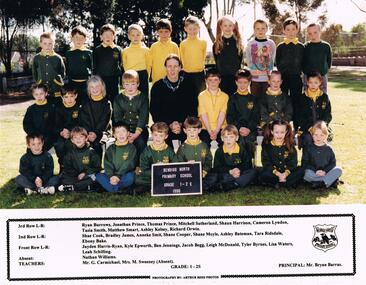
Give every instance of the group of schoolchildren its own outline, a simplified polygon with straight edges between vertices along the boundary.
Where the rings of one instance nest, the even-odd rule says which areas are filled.
[[[329,44],[320,40],[320,27],[314,23],[307,27],[309,41],[304,45],[297,40],[298,25],[294,19],[288,19],[283,23],[285,39],[276,47],[273,41],[267,38],[268,24],[261,19],[254,22],[254,37],[244,50],[237,23],[231,16],[224,16],[217,22],[217,36],[212,49],[217,67],[205,71],[206,42],[198,37],[200,20],[190,15],[185,22],[187,37],[178,47],[170,38],[172,27],[168,19],[158,20],[156,28],[159,39],[149,49],[143,42],[143,29],[135,23],[128,28],[128,36],[131,42],[129,47],[123,50],[114,43],[116,33],[113,25],[105,24],[100,31],[102,43],[92,52],[85,47],[87,32],[83,27],[78,26],[71,31],[73,47],[65,56],[66,64],[60,56],[53,51],[54,41],[52,33],[43,33],[40,38],[41,52],[36,55],[33,62],[33,74],[36,82],[31,89],[35,102],[27,109],[23,123],[28,150],[20,159],[20,174],[16,179],[17,184],[29,195],[35,193],[52,194],[56,191],[90,191],[101,187],[109,192],[145,191],[150,189],[152,164],[161,163],[198,161],[202,163],[202,183],[204,192],[234,189],[256,183],[276,187],[295,187],[304,180],[311,183],[312,188],[329,187],[336,184],[342,172],[337,166],[333,150],[327,143],[329,124],[332,118],[330,101],[327,92],[327,74],[331,64],[331,50]],[[170,127],[164,122],[154,122],[150,129],[151,142],[148,146],[149,96],[149,78],[154,83],[165,78],[167,59],[177,58],[183,65],[185,80],[189,80],[194,96],[198,97],[197,116],[188,116],[181,126],[185,136],[176,153],[166,141]],[[263,135],[261,158],[263,168],[259,171],[252,165],[257,135]],[[115,143],[106,148],[103,159],[102,142],[111,126]],[[54,166],[52,156],[47,151],[55,147],[60,169],[59,176],[54,176]],[[298,138],[298,147],[303,149],[302,161],[299,167],[295,143],[295,133]],[[219,146],[213,158],[210,146],[214,140]],[[248,69],[240,69],[245,56]],[[68,83],[64,85],[65,71]],[[118,88],[121,80],[124,89]],[[278,70],[273,70],[275,62]]]

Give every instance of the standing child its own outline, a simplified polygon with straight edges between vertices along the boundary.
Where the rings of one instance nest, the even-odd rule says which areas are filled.
[[[265,133],[261,156],[263,168],[259,175],[259,181],[263,184],[272,186],[278,189],[281,185],[287,187],[296,187],[298,183],[300,183],[303,177],[304,172],[301,168],[297,166],[297,152],[295,148],[294,137],[292,129],[288,122],[280,120],[277,120],[270,124],[268,129]]]
[[[327,127],[332,119],[331,108],[331,104],[328,95],[321,90],[320,91],[320,87],[322,82],[322,76],[317,72],[313,73],[309,73],[307,77],[307,88],[301,97],[300,103],[302,107],[301,112],[299,116],[299,130],[301,146],[305,146],[312,141],[311,136],[309,132],[310,128],[318,121],[323,121],[326,123]]]
[[[298,117],[301,107],[299,103],[302,92],[303,83],[301,77],[303,60],[304,48],[303,44],[298,40],[297,35],[299,31],[298,28],[298,24],[293,18],[287,18],[283,24],[283,29],[286,39],[277,46],[276,55],[276,64],[278,69],[281,73],[283,82],[281,88],[284,94],[290,96],[291,98],[293,109],[293,119],[295,132],[298,128]]]
[[[72,144],[70,140],[70,135],[72,129],[80,124],[79,115],[80,115],[81,105],[77,103],[77,99],[78,95],[75,89],[75,87],[69,84],[64,89],[62,97],[63,104],[59,104],[56,108],[55,125],[56,137],[56,141],[55,145],[54,145],[60,166],[60,173],[62,172],[63,164],[63,159],[67,152],[72,149]]]
[[[103,80],[105,82],[107,98],[112,102],[119,93],[120,78],[122,74],[122,48],[114,43],[115,38],[116,34],[115,27],[110,24],[104,24],[100,30],[100,36],[102,41],[101,45],[97,46],[93,54],[94,58],[94,74],[99,75]]]
[[[250,71],[244,69],[237,72],[235,76],[235,81],[237,86],[237,90],[230,98],[228,102],[227,119],[228,124],[235,125],[239,131],[240,140],[246,147],[249,152],[254,158],[255,144],[257,133],[257,128],[259,121],[259,109],[254,95],[249,92],[249,87],[251,80],[251,76]]]
[[[248,42],[246,49],[246,59],[247,65],[250,70],[252,75],[251,92],[257,99],[261,101],[265,94],[267,90],[268,86],[269,75],[273,69],[275,57],[276,49],[275,43],[270,39],[267,38],[266,34],[268,30],[268,24],[263,20],[260,19],[255,21],[253,26],[254,30],[254,34],[255,38]]]
[[[229,98],[227,94],[220,90],[219,86],[221,81],[221,77],[219,73],[216,69],[210,69],[206,71],[205,77],[206,81],[207,89],[199,94],[198,101],[198,115],[202,123],[203,129],[200,136],[203,142],[204,142],[209,146],[211,145],[211,141],[216,141],[221,144],[220,136],[219,134],[222,128],[226,126],[226,118],[227,104]]]
[[[137,72],[133,70],[127,70],[122,77],[122,81],[124,89],[115,99],[113,105],[113,120],[114,124],[120,122],[124,123],[128,126],[129,134],[129,138],[128,136],[129,143],[134,144],[137,150],[138,157],[146,147],[149,134],[147,128],[149,116],[149,102],[147,94],[143,93],[138,90],[139,82],[139,76]]]
[[[242,39],[239,30],[238,23],[233,17],[229,15],[225,15],[218,20],[217,24],[217,28],[216,37],[213,47],[213,54],[215,59],[217,71],[221,74],[221,82],[220,86],[223,92],[230,95],[234,93],[236,89],[236,86],[234,78],[235,73],[241,68],[243,57],[243,49]]]
[[[166,144],[165,140],[167,139],[168,135],[169,128],[167,124],[163,122],[156,122],[151,127],[152,139],[152,143],[148,146],[144,150],[140,157],[140,164],[136,178],[136,185],[138,185],[138,192],[146,191],[151,185],[151,172],[152,164],[159,163],[164,163],[175,162],[175,154],[172,148]]]
[[[88,99],[87,94],[87,87],[86,83],[92,73],[93,67],[93,60],[92,51],[86,48],[85,44],[87,36],[87,32],[85,28],[81,26],[76,26],[71,32],[71,38],[73,45],[72,49],[66,52],[66,74],[68,78],[70,84],[76,91],[78,95],[77,99],[79,103],[83,103]]]
[[[65,66],[62,57],[56,53],[55,54],[54,48],[55,40],[54,35],[50,32],[43,32],[40,37],[40,45],[41,49],[40,53],[36,54],[33,60],[32,70],[33,78],[36,83],[41,83],[45,84],[48,88],[51,100],[54,105],[59,101],[53,99],[61,96],[61,88],[63,85],[63,79],[65,76]]]
[[[121,123],[119,123],[113,126],[113,133],[116,140],[115,143],[108,148],[105,154],[104,161],[104,173],[97,173],[96,178],[97,182],[108,192],[117,192],[127,188],[133,184],[135,175],[134,172],[137,163],[136,148],[128,142],[129,131],[128,126]]]
[[[328,72],[331,66],[332,60],[332,53],[331,46],[326,42],[321,40],[321,34],[320,25],[313,23],[307,26],[307,34],[309,41],[305,43],[303,66],[303,70],[305,75],[305,81],[304,83],[306,88],[306,82],[308,74],[312,72],[319,72],[322,77],[322,81],[321,90],[325,93],[327,93]]]
[[[324,187],[328,188],[333,185],[336,185],[338,179],[342,173],[342,169],[336,166],[336,160],[334,152],[332,148],[326,143],[327,141],[328,132],[326,123],[323,121],[319,121],[312,127],[311,132],[313,140],[313,144],[309,144],[308,146],[304,148],[304,152],[302,158],[302,167],[304,168],[305,172],[304,180],[311,183],[313,188],[317,188]]]
[[[180,43],[180,54],[183,65],[183,69],[185,73],[185,78],[190,84],[192,90],[188,95],[197,97],[205,88],[205,84],[204,73],[207,43],[205,40],[199,38],[199,30],[200,32],[199,19],[194,16],[190,16],[186,18],[184,25],[184,29],[187,34],[187,38]]]
[[[87,88],[89,100],[85,102],[82,106],[80,113],[80,122],[81,126],[87,130],[88,134],[88,140],[93,148],[98,154],[101,159],[102,155],[102,147],[100,141],[102,137],[104,132],[108,130],[110,126],[111,112],[111,106],[110,102],[106,99],[106,88],[104,83],[102,79],[98,76],[92,76],[88,81]]]
[[[287,122],[291,121],[293,113],[292,105],[290,97],[287,95],[282,93],[281,86],[282,82],[281,73],[277,71],[273,71],[269,77],[269,86],[263,99],[260,107],[261,121],[260,126],[262,127],[276,120],[283,120]]]
[[[31,90],[32,95],[35,100],[33,104],[27,108],[26,114],[23,119],[23,129],[27,135],[34,134],[42,134],[44,143],[43,146],[45,151],[48,151],[53,145],[55,139],[54,132],[54,112],[55,108],[47,99],[47,86],[42,83],[37,83],[32,85]]]
[[[55,194],[55,187],[58,183],[58,176],[53,176],[54,166],[52,156],[47,152],[43,151],[44,140],[42,135],[31,134],[26,136],[27,149],[27,153],[21,157],[19,169],[20,174],[15,179],[16,184],[24,189],[26,195],[29,195],[37,193],[44,194]]]
[[[212,155],[210,149],[206,143],[202,142],[199,138],[199,134],[202,128],[202,123],[198,118],[194,117],[187,117],[183,124],[185,133],[187,137],[186,141],[182,144],[180,146],[177,152],[177,162],[201,162],[202,172],[202,183],[204,191],[209,191],[214,184],[216,180],[216,175],[211,173],[212,167]]]
[[[130,46],[123,50],[122,56],[123,58],[123,64],[124,70],[134,70],[138,72],[139,80],[139,90],[148,97],[149,91],[149,76],[148,72],[149,58],[149,48],[144,45],[143,41],[144,35],[141,26],[133,24],[128,27],[128,37],[130,41]]]
[[[256,170],[253,168],[251,160],[251,155],[247,152],[245,148],[237,143],[239,138],[239,133],[236,127],[232,125],[227,125],[221,132],[221,134],[223,145],[216,151],[214,161],[214,171],[218,176],[223,189],[224,191],[246,186],[256,177]]]
[[[98,155],[88,144],[88,133],[83,127],[75,127],[71,132],[71,142],[73,143],[73,147],[67,154],[64,159],[64,168],[60,177],[62,186],[61,184],[58,189],[60,191],[90,191],[96,189],[95,185],[96,175],[101,169],[101,161]]]
[[[165,77],[166,73],[165,65],[164,64],[166,59],[169,54],[175,54],[179,56],[179,50],[178,45],[174,42],[172,42],[170,37],[172,32],[172,27],[171,22],[167,19],[160,19],[156,25],[156,30],[160,39],[157,42],[153,43],[150,49],[150,61],[149,68],[151,71],[151,76],[153,85],[157,81]]]

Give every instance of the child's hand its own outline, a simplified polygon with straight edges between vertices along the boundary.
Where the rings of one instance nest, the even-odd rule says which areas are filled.
[[[40,177],[36,177],[35,181],[34,181],[36,185],[36,187],[42,187],[43,186],[43,182],[41,178]]]
[[[86,175],[86,173],[80,173],[77,178],[79,179],[77,180],[82,180]]]
[[[286,182],[286,173],[278,173],[279,182]]]
[[[316,176],[321,176],[321,177],[326,175],[326,172],[322,170],[318,170],[317,172],[316,170]]]
[[[120,180],[119,177],[115,176],[111,176],[113,177],[110,177],[110,183],[113,185],[117,185],[118,184]]]
[[[139,137],[140,133],[130,133],[130,136],[129,134],[128,139],[129,143],[131,143],[131,144]]]
[[[228,172],[235,178],[239,178],[240,176],[240,169],[236,168],[232,169]]]
[[[89,132],[88,135],[88,139],[90,142],[94,142],[96,140],[97,136],[94,132]]]
[[[241,127],[239,130],[239,132],[240,136],[244,136],[245,137],[249,135],[250,133],[250,129],[249,129],[245,127]]]
[[[217,140],[217,132],[216,131],[212,131],[208,134],[210,134],[210,139],[213,140]]]

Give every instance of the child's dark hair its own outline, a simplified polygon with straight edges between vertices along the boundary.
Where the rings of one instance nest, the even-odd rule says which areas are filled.
[[[295,25],[296,28],[298,28],[298,24],[296,20],[293,18],[288,18],[284,21],[283,25],[283,29],[287,28],[286,27],[286,26],[291,25]]]
[[[167,61],[172,60],[170,59],[175,59],[179,64],[180,67],[184,66],[182,64],[182,62],[177,54],[172,53],[170,54],[166,57],[166,58],[164,62],[164,66],[166,67]]]
[[[46,94],[48,92],[48,88],[46,84],[42,83],[35,83],[31,86],[30,90],[33,95],[33,91],[36,89],[43,89]]]
[[[236,72],[235,77],[235,81],[236,81],[241,78],[244,78],[248,80],[249,81],[251,81],[252,76],[251,75],[250,71],[247,69],[240,69]]]
[[[155,28],[156,30],[157,31],[161,29],[166,29],[170,31],[172,31],[172,25],[169,19],[160,19],[156,24]]]
[[[44,142],[44,138],[42,134],[28,134],[26,137],[26,144],[29,145],[31,139],[32,140],[37,138],[39,139],[43,142]]]
[[[267,29],[268,28],[268,24],[265,20],[261,19],[256,19],[258,20],[255,20],[253,24],[253,28],[255,28],[256,24],[262,24],[266,25]]]
[[[200,120],[196,117],[192,116],[190,116],[186,118],[183,124],[183,126],[185,129],[190,128],[197,128],[201,129],[202,128],[202,124]]]
[[[113,134],[117,128],[124,128],[128,131],[126,132],[129,132],[129,126],[125,123],[121,121],[117,121],[119,122],[114,123],[112,127]]]
[[[281,72],[277,70],[273,70],[269,76],[269,80],[272,76],[276,76],[277,75],[281,77],[281,81],[282,80],[282,76]]]
[[[320,73],[316,71],[313,71],[308,74],[307,75],[307,81],[311,78],[316,78],[314,77],[318,78],[322,83],[322,79],[323,80],[321,75]]]
[[[74,127],[71,131],[71,139],[74,135],[78,134],[82,135],[86,137],[88,137],[88,133],[86,129],[82,127],[78,126]]]
[[[219,72],[216,68],[209,68],[205,70],[205,79],[207,79],[209,77],[219,77],[221,80],[221,76]]]
[[[83,26],[79,25],[79,26],[74,27],[71,32],[71,35],[72,37],[76,35],[77,34],[84,36],[86,39],[87,35],[87,31]]]
[[[40,41],[41,43],[42,39],[50,39],[54,41],[55,41],[55,37],[53,33],[51,32],[43,32],[40,36]]]
[[[65,94],[71,93],[75,95],[77,95],[77,91],[75,87],[72,85],[68,83],[69,84],[65,84],[62,88],[62,96],[67,95]]]
[[[138,85],[140,81],[139,78],[138,72],[134,71],[136,70],[128,69],[130,70],[127,70],[123,73],[122,78],[122,82],[128,82],[133,81],[137,82]]]
[[[289,151],[292,152],[295,146],[294,135],[291,125],[286,121],[282,120],[276,120],[271,123],[265,127],[264,132],[264,143],[268,144],[272,142],[273,136],[272,131],[274,130],[274,126],[277,125],[282,126],[286,126],[286,132],[284,140],[284,143]]]
[[[108,23],[108,24],[103,25],[100,30],[100,34],[101,36],[104,32],[109,31],[111,31],[115,36],[116,32],[115,27],[111,24]]]
[[[169,129],[168,125],[164,122],[157,122],[153,124],[150,129],[151,129],[151,132],[162,132],[166,134],[167,135],[169,131]]]

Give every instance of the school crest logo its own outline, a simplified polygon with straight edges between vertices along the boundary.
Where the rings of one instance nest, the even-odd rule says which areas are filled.
[[[288,158],[289,154],[288,150],[287,152],[286,150],[284,153],[284,158]]]
[[[322,109],[325,110],[326,108],[327,102],[323,101],[325,102],[322,102]]]
[[[49,115],[48,112],[45,112],[44,114],[44,118],[47,119]]]
[[[82,164],[87,165],[91,162],[90,161],[89,156],[83,156],[82,160]]]
[[[251,101],[247,103],[247,109],[251,110],[252,108],[253,110],[254,105],[255,104]]]
[[[169,163],[169,157],[168,156],[164,156],[162,160],[163,163]]]
[[[72,117],[73,119],[77,119],[78,117],[78,111],[73,111],[72,113]]]
[[[119,52],[113,52],[113,57],[116,59],[120,58],[119,57]]]
[[[236,165],[241,163],[242,162],[240,158],[236,158],[234,161],[235,166]]]
[[[129,155],[128,152],[124,152],[122,156],[123,161],[124,160],[127,160]]]
[[[313,226],[314,228],[314,235],[312,241],[313,246],[317,249],[325,252],[332,249],[336,247],[338,243],[338,239],[335,231],[337,226],[335,225],[325,225],[327,224],[319,225],[320,224]]]
[[[205,158],[207,154],[206,150],[202,150],[201,153],[201,158]]]

